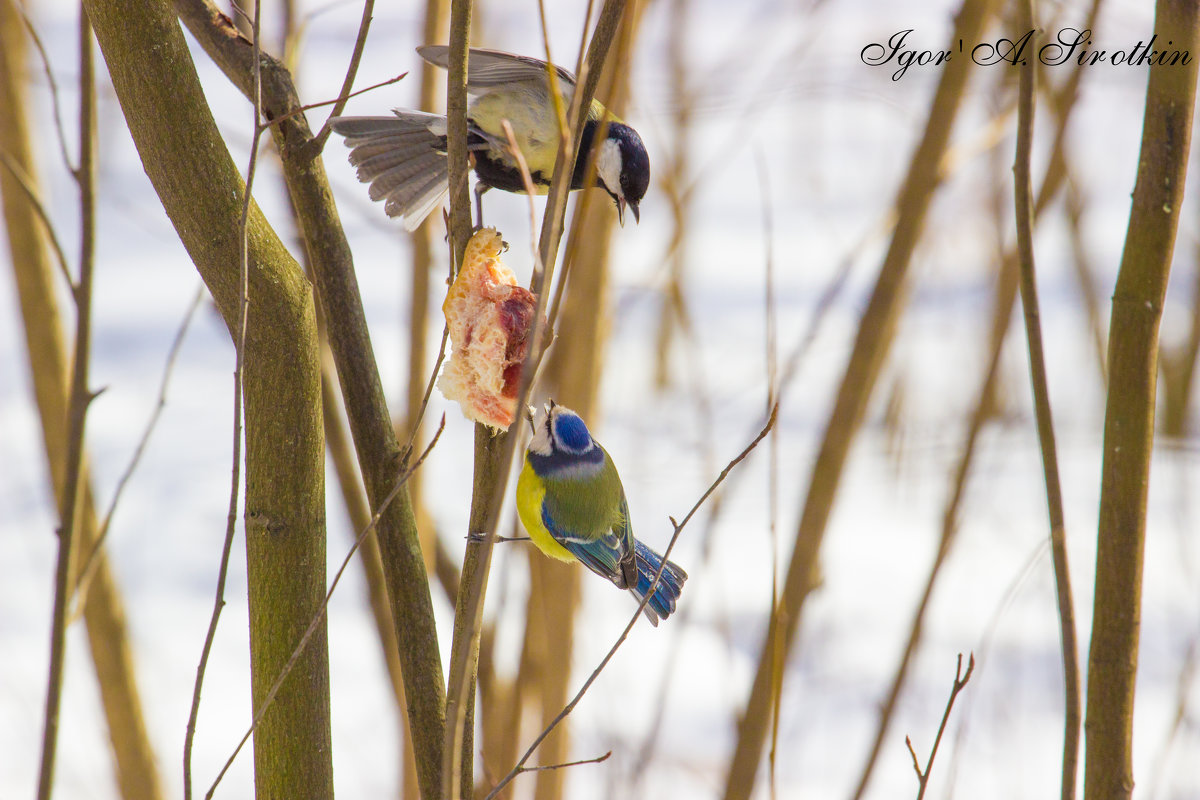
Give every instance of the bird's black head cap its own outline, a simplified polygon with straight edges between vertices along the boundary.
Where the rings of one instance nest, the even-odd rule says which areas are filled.
[[[637,219],[639,203],[647,192],[650,180],[650,166],[648,153],[640,136],[635,129],[622,123],[613,122],[609,125],[608,138],[615,140],[619,145],[622,158],[622,167],[620,179],[621,193]]]

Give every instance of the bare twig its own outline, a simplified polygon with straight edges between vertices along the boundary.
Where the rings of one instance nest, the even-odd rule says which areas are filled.
[[[1155,756],[1147,798],[1155,799],[1165,796],[1160,790],[1166,780],[1167,770],[1173,746],[1181,730],[1186,730],[1188,719],[1189,703],[1200,663],[1200,639],[1193,638],[1186,653],[1176,681],[1175,708],[1163,740]]]
[[[76,311],[75,348],[67,423],[68,427],[66,472],[60,500],[61,511],[52,618],[50,651],[41,756],[38,779],[38,800],[49,800],[52,793],[64,664],[66,619],[71,585],[72,550],[80,512],[84,441],[88,406],[96,395],[88,388],[91,338],[91,308],[95,250],[96,104],[92,29],[87,15],[81,12],[79,24],[80,90],[80,162],[75,175],[79,189],[81,228],[80,278],[72,288]]]
[[[361,59],[373,14],[374,0],[364,0],[362,14],[359,28],[345,77],[338,97],[328,119],[309,145],[319,150],[323,147],[331,131],[329,119],[339,116],[349,98]]]
[[[524,769],[524,765],[553,729],[572,712],[624,642],[642,614],[644,608],[653,598],[669,559],[682,531],[695,514],[723,482],[733,469],[751,453],[773,428],[777,419],[778,405],[773,406],[766,422],[753,441],[726,466],[688,512],[681,521],[669,518],[673,526],[673,532],[667,547],[662,555],[662,562],[652,579],[647,590],[630,620],[614,644],[568,704],[536,738],[510,772],[489,793],[484,800],[491,800]]]
[[[444,328],[436,359],[430,374],[414,423],[410,426],[412,432],[402,452],[406,455],[411,452],[413,444],[413,438],[427,410],[432,391],[436,384],[441,367],[444,361],[449,334],[448,329]]]
[[[438,441],[445,425],[444,414],[438,428],[430,442],[418,459],[399,476],[393,488],[383,500],[368,524],[359,534],[336,572],[323,601],[280,672],[270,687],[263,701],[256,710],[252,722],[216,777],[205,796],[211,798],[219,784],[273,702],[281,687],[312,637],[324,620],[330,600],[354,554],[369,534],[374,531],[384,513],[414,472],[419,468]]]
[[[596,193],[584,191],[579,194],[573,214],[567,244],[567,250],[546,315],[549,329],[555,330],[558,317],[568,283],[568,279],[578,258],[578,252],[587,238],[584,230]],[[592,147],[586,155],[582,176],[583,186],[592,185],[596,178],[596,160],[599,148]],[[625,25],[616,52],[617,63],[628,59],[632,40],[631,25]],[[593,136],[593,142],[602,142],[606,140],[610,117],[607,115],[600,120]],[[611,97],[615,90],[617,70],[608,70],[609,80],[604,86],[606,96]]]
[[[1031,548],[1018,570],[1014,573],[995,604],[972,653],[976,651],[981,652],[978,660],[980,672],[985,673],[989,655],[996,642],[1002,621],[1032,577],[1049,548],[1049,539],[1041,539]],[[953,787],[957,764],[958,755],[963,749],[969,730],[969,725],[972,709],[972,703],[969,697],[963,700],[966,705],[957,723],[953,741],[954,749],[951,757],[949,785]]]
[[[577,74],[577,85],[572,98],[570,118],[572,122],[568,140],[561,141],[556,158],[554,173],[556,180],[552,181],[548,194],[539,243],[541,261],[549,268],[556,260],[570,184],[570,178],[576,159],[585,120],[601,74],[603,64],[626,6],[625,0],[606,0],[601,12],[587,52],[586,64],[583,60]],[[596,144],[602,140],[597,136]],[[584,51],[581,47],[581,60]]]
[[[905,736],[905,741],[913,761],[913,766],[919,782],[919,788],[917,800],[922,800],[925,794],[933,764],[955,700],[969,680],[974,669],[975,661],[973,653],[969,655],[969,660],[965,674],[962,669],[962,657],[960,652],[957,658],[956,674],[948,701],[924,770],[919,766],[919,761],[909,736]]]
[[[352,98],[401,81],[408,75],[407,71],[396,76],[347,94],[340,94],[332,100],[325,100],[300,106],[266,122],[267,126],[275,126],[314,109],[332,105],[344,107],[345,102]],[[337,113],[331,113],[330,118],[335,117]],[[326,127],[321,130],[325,131],[328,127],[328,121]]]
[[[53,117],[62,159],[64,164],[72,174],[77,176],[82,166],[82,159],[79,167],[74,164],[69,156],[66,134],[59,103],[59,94],[58,87],[47,51],[32,21],[26,13],[22,3],[16,3],[16,7],[28,31],[30,38],[38,52],[50,90]]]
[[[1035,59],[1019,70],[1018,125],[1014,169],[1017,245],[1020,261],[1020,287],[1026,330],[1037,427],[1043,464],[1057,596],[1064,681],[1065,716],[1061,790],[1061,800],[1074,800],[1078,762],[1081,713],[1080,681],[1073,602],[1065,539],[1065,521],[1040,322],[1033,244],[1033,204],[1030,171],[1035,101]],[[1022,0],[1018,5],[1018,29],[1034,30],[1033,0]]]
[[[31,206],[43,225],[57,264],[67,284],[73,291],[76,287],[74,280],[71,276],[66,255],[44,204],[34,188],[29,176],[11,157],[8,153],[0,151],[0,165],[6,168],[26,195]]]
[[[588,764],[602,763],[612,756],[612,751],[610,750],[600,756],[591,758],[562,763],[547,765],[542,765],[531,767],[522,767],[520,772],[532,772],[556,770],[563,768]]]
[[[453,253],[452,263],[455,274],[461,269],[463,256],[471,234],[467,105],[468,99],[466,87],[472,11],[472,0],[451,0],[451,9],[447,71],[446,117],[449,218],[447,229]]]
[[[78,578],[75,585],[75,597],[73,617],[79,615],[87,601],[88,589],[98,561],[97,557],[107,537],[113,517],[122,494],[138,465],[165,406],[167,391],[185,336],[196,313],[207,293],[201,282],[187,310],[170,347],[160,383],[156,404],[146,424],[141,437],[125,470],[119,478],[96,537],[91,548],[78,571]]]
[[[548,305],[546,315],[548,330],[557,330],[557,321],[571,272],[578,258],[581,243],[588,238],[583,229],[591,214],[591,208],[597,193],[586,191],[579,193],[573,213],[568,237],[566,254],[562,261],[561,270],[558,274],[554,294]],[[622,26],[620,39],[616,45],[615,63],[624,63],[628,61],[632,38],[632,24]],[[592,185],[596,177],[596,160],[599,148],[592,147],[586,155],[582,176],[583,186]],[[616,91],[618,69],[606,70],[608,81],[603,87],[605,97],[612,99]],[[606,139],[610,117],[607,115],[600,120],[593,136],[593,142],[602,142]],[[601,94],[599,84],[595,94]]]
[[[554,109],[559,128],[560,139],[566,139],[568,134],[568,127],[556,70],[548,68],[547,72]],[[551,50],[545,5],[545,0],[538,0],[539,23],[542,36],[546,64],[555,64]],[[589,3],[587,18],[590,19],[591,9],[591,3]]]
[[[755,152],[761,199],[765,250],[765,341],[768,393],[768,410],[778,403],[777,314],[776,309],[773,234],[774,229],[769,176],[764,155],[759,148]],[[779,490],[778,473],[778,429],[772,429],[768,446],[768,523],[771,553],[771,592],[772,614],[778,614],[780,607],[780,591],[778,575],[779,551],[777,512]],[[775,639],[776,654],[772,682],[771,727],[769,735],[768,758],[769,769],[768,776],[769,796],[774,800],[777,796],[777,752],[783,669],[783,642],[778,627]]]
[[[455,602],[455,617],[446,687],[440,757],[440,796],[446,800],[454,800],[470,789],[473,760],[463,757],[463,749],[471,749],[473,731],[466,723],[473,714],[473,689],[475,682],[481,614],[473,615],[472,598],[481,606],[492,542],[486,540],[476,546],[468,542],[461,572],[460,590]],[[463,260],[471,232],[467,104],[467,90],[472,0],[451,0],[448,47],[446,112],[449,209],[447,228],[452,255],[450,262],[453,275],[463,268]],[[470,516],[476,516],[479,484],[484,470],[485,437],[477,424],[475,434],[475,473]]]
[[[249,244],[247,224],[261,136],[266,129],[262,122],[261,62],[259,56],[259,37],[262,3],[256,3],[253,24],[253,133],[238,231],[240,246],[235,354],[231,483],[225,534],[219,567],[215,600],[197,671],[184,744],[184,800],[192,799],[191,759],[203,683],[221,612],[224,605],[224,590],[236,528],[240,485],[243,424],[242,414],[244,363],[249,301]]]
[[[506,138],[510,153],[516,162],[528,201],[531,238],[531,250],[534,261],[534,281],[543,268],[538,255],[537,240],[532,236],[536,226],[536,207],[533,199],[537,193],[525,158],[516,141],[515,134],[508,119],[501,120],[501,126]]]

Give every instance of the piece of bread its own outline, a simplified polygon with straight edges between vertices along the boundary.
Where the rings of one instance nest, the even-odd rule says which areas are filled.
[[[507,429],[514,419],[522,365],[528,350],[528,339],[536,307],[536,296],[517,284],[516,277],[500,260],[499,255],[506,246],[495,229],[485,228],[476,232],[468,244],[462,266],[442,305],[453,350],[437,384],[446,398],[457,402],[467,418],[500,430]]]

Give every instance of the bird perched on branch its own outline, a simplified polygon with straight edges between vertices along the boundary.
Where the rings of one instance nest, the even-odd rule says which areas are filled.
[[[568,71],[533,58],[490,50],[470,49],[468,59],[467,90],[471,100],[468,109],[468,144],[478,181],[476,185],[477,224],[482,228],[481,195],[491,187],[511,192],[525,192],[525,183],[501,123],[508,120],[537,192],[544,195],[550,184],[560,138],[559,107],[565,115],[576,87],[576,77]],[[392,116],[342,117],[331,119],[333,130],[344,136],[360,181],[370,184],[370,198],[384,201],[387,215],[403,217],[405,229],[414,230],[432,210],[440,207],[448,191],[446,117],[426,112],[395,109]],[[639,205],[649,185],[649,158],[638,132],[612,115],[601,103],[593,100],[581,135],[580,148],[571,179],[570,189],[583,189],[588,156],[600,129],[606,131],[595,155],[595,182],[614,199],[622,225],[626,206],[638,221]],[[448,65],[448,46],[428,45],[416,50],[428,62],[445,69]],[[552,70],[562,103],[560,108],[551,81]]]
[[[517,488],[517,507],[522,523],[541,552],[558,560],[580,562],[621,589],[628,589],[639,602],[648,594],[654,577],[663,563],[663,557],[633,537],[625,493],[613,461],[603,447],[593,439],[583,420],[569,409],[550,401],[534,420],[534,436],[529,445]],[[669,560],[649,601],[642,610],[654,626],[674,612],[687,573]]]

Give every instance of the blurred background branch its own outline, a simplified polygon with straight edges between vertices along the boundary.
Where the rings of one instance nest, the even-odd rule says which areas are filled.
[[[46,222],[33,207],[33,201],[12,174],[9,164],[21,170],[37,186],[30,122],[26,115],[29,104],[25,67],[28,50],[25,26],[14,0],[0,0],[0,106],[7,110],[0,118],[0,153],[7,159],[0,167],[0,185],[8,250],[17,290],[36,405],[52,494],[61,510],[67,465],[66,429],[70,359],[66,351],[55,285],[56,268],[47,247]],[[117,784],[124,800],[162,798],[161,783],[145,723],[122,594],[106,549],[96,550],[91,587],[82,606],[90,653],[113,751]],[[79,549],[84,553],[96,544],[99,536],[95,497],[87,457],[81,457],[78,521]]]
[[[656,630],[639,624],[565,720],[537,746],[500,797],[714,796],[820,794],[869,798],[914,793],[902,731],[934,730],[943,711],[942,667],[957,651],[977,653],[970,691],[959,697],[926,792],[1025,798],[1066,791],[1074,769],[1058,752],[1064,697],[1043,475],[1024,348],[1011,338],[1019,279],[1011,173],[1020,71],[1003,61],[970,72],[948,113],[945,85],[970,64],[973,47],[1024,33],[1016,5],[966,4],[981,20],[965,28],[959,0],[880,6],[867,15],[821,0],[723,5],[627,2],[602,71],[586,50],[601,4],[474,5],[468,36],[474,45],[551,59],[596,82],[596,96],[642,132],[654,170],[640,225],[615,232],[603,191],[572,192],[557,264],[521,244],[558,202],[489,193],[487,220],[509,234],[508,266],[541,282],[552,341],[535,389],[582,412],[620,467],[637,533],[661,543],[668,514],[699,489],[760,415],[764,393],[781,400],[771,453],[747,461],[675,548],[691,577],[676,616]],[[322,507],[337,560],[408,468],[424,414],[448,410],[430,382],[439,368],[440,302],[454,256],[437,213],[412,236],[395,226],[356,181],[338,136],[323,160],[306,118],[347,95],[346,114],[386,115],[393,106],[440,110],[441,84],[412,48],[448,40],[448,2],[338,6],[295,0],[223,10],[261,16],[268,52],[256,60],[251,40],[211,3],[172,0],[201,49],[197,70],[223,140],[215,149],[189,139],[190,160],[137,156],[117,105],[135,79],[97,85],[99,205],[91,381],[106,390],[89,409],[74,573],[89,552],[95,581],[79,594],[95,667],[84,659],[68,623],[56,794],[154,798],[126,781],[139,730],[119,710],[145,697],[142,759],[160,793],[179,793],[179,770],[150,752],[174,753],[185,732],[178,709],[202,625],[229,477],[226,403],[211,403],[233,356],[223,318],[201,312],[178,347],[170,342],[195,285],[194,273],[165,266],[229,256],[227,223],[200,221],[213,193],[242,199],[218,152],[246,164],[255,63],[273,139],[262,151],[254,196],[292,253],[269,272],[251,268],[250,320],[294,307],[263,334],[303,363],[256,397],[295,424],[271,429],[305,451],[282,466],[337,476],[327,493],[307,483],[270,517]],[[460,741],[445,752],[445,677],[454,603],[482,587],[479,570],[463,576],[465,530],[491,526],[504,480],[480,480],[474,521],[465,498],[477,432],[452,410],[440,444],[384,513],[329,603],[329,701],[316,680],[306,700],[332,703],[330,759],[341,796],[439,796],[446,752],[462,796],[485,797],[561,710],[633,608],[520,542],[492,552],[487,602],[457,646],[470,658]],[[1046,388],[1056,399],[1063,527],[1094,525],[1100,494],[1104,395],[1111,387],[1104,299],[1115,281],[1142,131],[1147,74],[1180,71],[1178,63],[1139,69],[1107,60],[1156,32],[1156,54],[1188,48],[1172,22],[1153,28],[1150,8],[1070,0],[1042,8],[1026,61],[1057,36],[1091,31],[1065,63],[1040,67],[1034,100],[1045,114],[1024,140],[1035,181],[1028,238],[1037,254]],[[0,260],[45,259],[45,304],[0,284],[23,313],[0,316],[0,555],[0,645],[9,666],[0,685],[1,794],[31,792],[41,711],[27,701],[45,686],[55,541],[30,534],[56,525],[62,486],[51,441],[67,441],[66,410],[39,414],[50,356],[16,330],[71,297],[78,259],[46,254],[47,243],[78,240],[73,158],[79,121],[76,8],[35,4],[9,21],[32,44],[13,69],[5,38],[0,67],[25,88],[0,123],[0,190],[23,209]],[[1111,606],[1137,612],[1138,707],[1093,713],[1093,727],[1131,713],[1132,773],[1154,798],[1195,796],[1196,581],[1194,443],[1197,308],[1194,198],[1167,202],[1179,220],[1157,354],[1162,393],[1146,499],[1142,599]],[[196,776],[211,776],[245,729],[252,687],[240,607],[247,571],[235,558],[195,739]],[[134,125],[139,147],[152,120],[169,139],[212,128],[178,92]],[[128,603],[125,690],[101,676],[99,653],[122,647],[119,580]],[[243,795],[276,780],[239,758],[221,789]],[[92,487],[121,503],[103,547],[96,547]],[[860,51],[908,29],[904,48],[882,67],[863,62]],[[1071,537],[1072,577],[1091,586],[1093,541]],[[326,569],[311,559],[279,583],[315,595]],[[165,217],[152,187],[174,181],[189,200]],[[176,42],[176,24],[154,6],[124,26],[167,19],[153,34]],[[896,61],[949,48],[949,64],[913,62],[899,81]],[[279,252],[262,229],[252,211],[251,252]],[[802,593],[782,591],[772,625],[773,580],[801,577]],[[26,155],[4,138],[14,117],[26,119]],[[762,345],[764,298],[784,353]],[[169,396],[159,386],[169,344],[177,356]],[[70,355],[59,331],[60,387],[70,382]],[[742,714],[744,769],[729,774]],[[137,442],[151,411],[162,415],[153,440]],[[298,631],[271,623],[294,655]],[[264,477],[263,449],[246,471]],[[52,484],[37,467],[50,454]]]

